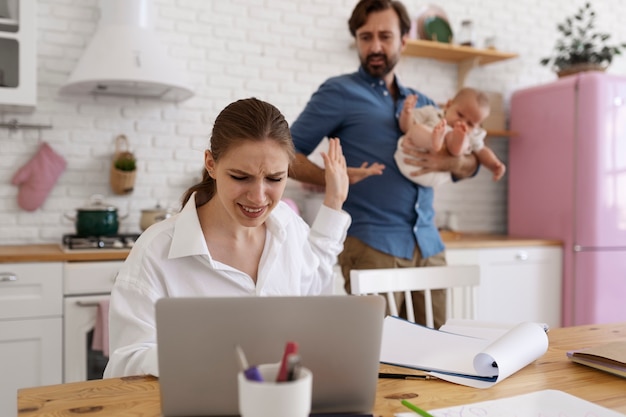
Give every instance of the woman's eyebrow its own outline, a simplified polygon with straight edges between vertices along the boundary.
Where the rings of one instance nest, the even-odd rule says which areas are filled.
[[[230,169],[228,170],[229,174],[235,174],[245,176],[249,176],[253,175],[245,171],[238,169]],[[271,173],[266,173],[265,176],[268,176],[273,177],[286,175],[288,171],[279,171]]]

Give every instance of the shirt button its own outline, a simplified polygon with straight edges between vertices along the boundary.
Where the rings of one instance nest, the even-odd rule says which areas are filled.
[[[388,96],[389,92],[388,94],[388,91],[384,91],[383,94],[384,96]]]
[[[379,80],[379,85],[383,86],[382,85],[384,84],[384,81],[383,80]]]

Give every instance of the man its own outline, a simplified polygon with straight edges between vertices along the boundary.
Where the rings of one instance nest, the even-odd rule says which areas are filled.
[[[427,96],[402,85],[395,75],[394,69],[406,44],[411,20],[402,2],[393,0],[362,0],[356,5],[349,22],[349,29],[354,37],[361,65],[358,72],[329,78],[313,95],[303,112],[292,125],[291,131],[298,154],[290,175],[293,179],[323,186],[324,171],[306,158],[324,137],[336,137],[340,139],[347,162],[351,186],[344,208],[351,216],[353,220],[339,260],[349,293],[349,270],[356,269],[446,265],[444,245],[434,224],[433,188],[419,186],[402,176],[394,162],[394,153],[398,137],[402,135],[398,123],[398,117],[407,95],[418,94],[417,107],[434,103]],[[417,159],[407,159],[407,163],[421,168],[421,173],[449,170],[456,179],[473,175],[477,168],[477,161],[473,155],[457,157],[420,153],[417,149],[406,149],[407,153]],[[438,328],[445,320],[445,293],[440,291],[432,296],[435,307],[435,324]],[[423,296],[414,299],[416,319],[423,315]]]

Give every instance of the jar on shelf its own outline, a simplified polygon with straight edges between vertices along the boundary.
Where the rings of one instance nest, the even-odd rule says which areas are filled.
[[[464,46],[475,46],[474,37],[474,33],[473,22],[470,20],[463,20],[461,23],[461,27],[458,34],[457,39],[457,43]]]

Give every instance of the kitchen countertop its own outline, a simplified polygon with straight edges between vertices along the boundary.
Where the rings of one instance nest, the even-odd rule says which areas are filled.
[[[60,244],[32,244],[30,245],[14,245],[0,246],[0,263],[19,262],[52,262],[75,261],[97,261],[124,260],[129,253],[129,249],[109,249],[87,250],[64,251]]]
[[[482,233],[464,232],[440,231],[441,236],[447,249],[472,249],[495,248],[511,247],[530,246],[562,246],[562,241],[554,239],[546,239],[536,238],[518,237],[506,235],[499,235]]]
[[[0,246],[0,263],[21,262],[53,262],[76,261],[95,261],[124,260],[130,251],[126,249],[110,249],[66,251],[58,244],[32,244],[30,245],[8,245]],[[538,239],[521,238],[504,235],[499,235],[479,233],[463,233],[442,231],[441,235],[447,249],[473,249],[530,246],[561,246],[562,242],[558,240]]]

